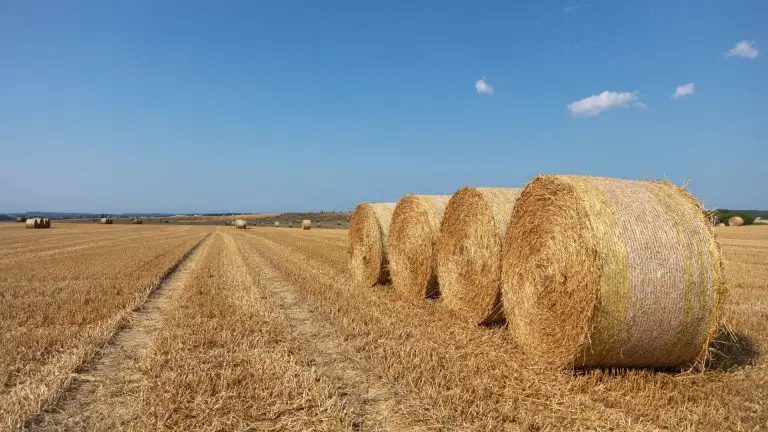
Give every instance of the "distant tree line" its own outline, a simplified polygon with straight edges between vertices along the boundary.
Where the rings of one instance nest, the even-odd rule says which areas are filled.
[[[738,210],[716,209],[714,213],[718,223],[723,223],[727,225],[729,219],[735,216],[740,216],[743,220],[745,225],[750,225],[754,223],[755,217],[752,213]]]

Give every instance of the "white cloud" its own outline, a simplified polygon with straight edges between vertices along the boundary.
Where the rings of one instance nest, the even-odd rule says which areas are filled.
[[[482,94],[493,95],[494,90],[493,86],[489,84],[486,80],[488,78],[484,77],[479,80],[476,81],[475,86],[476,90],[478,94]]]
[[[695,90],[695,86],[693,82],[683,85],[677,87],[673,95],[673,99],[678,99],[681,97],[693,94]]]
[[[563,10],[565,13],[577,11],[578,9],[591,7],[593,5],[586,3],[577,3],[573,4],[564,6]]]
[[[633,107],[641,108],[642,109],[646,109],[648,106],[644,102],[638,101],[632,104]]]
[[[631,92],[615,92],[605,91],[597,95],[593,95],[569,104],[568,108],[573,117],[594,117],[605,111],[620,107],[629,107],[631,102],[635,102],[634,106],[645,107],[645,104],[639,101],[639,94],[637,91]]]
[[[759,54],[757,48],[752,45],[753,43],[752,41],[742,40],[726,53],[726,57],[734,56],[738,56],[750,59],[755,59]]]

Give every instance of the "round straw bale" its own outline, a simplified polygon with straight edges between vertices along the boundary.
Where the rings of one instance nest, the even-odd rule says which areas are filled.
[[[367,287],[386,282],[389,278],[388,265],[387,237],[395,203],[364,203],[357,206],[352,216],[349,231],[349,246],[348,250],[350,271],[356,283]]]
[[[134,219],[133,219],[132,223],[135,224],[143,224],[143,220],[141,219],[136,218]]]
[[[484,188],[464,187],[454,194],[447,204],[441,225],[437,251],[437,270],[441,296],[448,307],[455,310],[475,324],[491,323],[503,319],[503,308],[501,302],[501,268],[500,263],[503,238],[516,200],[521,190],[513,188]]]
[[[100,221],[101,224],[113,224],[113,219],[108,217],[103,217],[105,218],[101,218]]]
[[[718,223],[717,226],[719,227],[723,227],[727,225],[724,223]]]
[[[436,295],[438,288],[436,266],[436,251],[440,230],[440,225],[446,205],[451,195],[407,195],[400,200],[394,210],[388,238],[389,268],[394,287],[407,298],[420,299]]]
[[[649,182],[581,176],[543,176],[537,177],[525,187],[517,202],[512,217],[515,222],[506,233],[502,265],[503,296],[509,324],[523,350],[535,355],[540,363],[561,367],[671,367],[694,363],[703,358],[717,324],[719,305],[725,291],[720,249],[698,202],[684,190],[668,182]]]
[[[236,219],[235,222],[235,227],[238,229],[247,229],[247,224],[246,220],[242,219]]]
[[[39,228],[39,224],[38,219],[34,218],[28,218],[25,222],[25,227],[29,229]]]
[[[301,228],[304,230],[310,230],[311,228],[311,220],[307,219],[305,219],[301,221]]]
[[[279,227],[280,226],[280,222],[278,221],[274,221],[274,225],[275,227]]]
[[[742,226],[744,223],[744,219],[739,216],[734,216],[730,218],[729,217],[728,224],[730,226]]]
[[[16,218],[16,221],[19,222],[26,222],[27,218],[22,216],[20,216]]]

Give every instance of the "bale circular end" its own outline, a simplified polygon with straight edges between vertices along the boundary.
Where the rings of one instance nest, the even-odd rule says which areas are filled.
[[[717,310],[724,291],[721,256],[709,224],[698,203],[685,191],[667,182],[647,182],[577,176],[539,176],[526,186],[516,204],[512,217],[515,222],[505,235],[502,280],[507,317],[521,348],[545,364],[561,367],[675,367],[702,359],[717,323]]]
[[[421,299],[437,294],[438,288],[436,266],[436,250],[440,229],[440,225],[445,208],[450,196],[446,195],[409,195],[402,198],[398,203],[393,212],[388,239],[389,261],[389,268],[394,288],[406,297],[417,299]]]
[[[239,219],[235,220],[235,225],[236,229],[246,229],[247,227],[247,221],[243,219]]]
[[[352,216],[349,231],[349,246],[348,251],[350,271],[355,282],[367,287],[386,282],[389,276],[388,269],[388,254],[386,241],[395,204],[391,203],[379,203],[373,204],[365,203],[357,206]]]
[[[301,228],[304,230],[310,230],[311,228],[311,220],[307,219],[305,219],[301,221]]]
[[[734,216],[730,218],[729,217],[728,224],[730,226],[742,226],[744,223],[744,219],[739,216]]]
[[[503,318],[503,310],[500,299],[501,285],[501,269],[500,265],[502,240],[520,189],[508,188],[481,188],[465,187],[455,193],[446,206],[440,230],[440,236],[437,249],[437,269],[441,295],[448,307],[455,310],[476,324],[493,322]]]

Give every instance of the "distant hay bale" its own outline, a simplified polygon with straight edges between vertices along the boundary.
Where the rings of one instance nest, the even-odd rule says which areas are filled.
[[[514,188],[483,188],[465,187],[456,192],[449,201],[446,207],[441,225],[437,251],[437,270],[441,296],[448,307],[458,312],[472,322],[478,324],[492,323],[500,320],[504,317],[501,301],[501,264],[502,242],[517,198],[522,189]]]
[[[113,219],[108,217],[104,217],[100,219],[100,223],[103,224],[113,224]]]
[[[311,220],[307,219],[305,219],[301,221],[301,228],[304,230],[310,230],[311,228]]]
[[[274,221],[274,225],[275,227],[279,227],[280,225],[280,221]]]
[[[390,272],[394,288],[407,298],[421,299],[435,295],[438,289],[436,255],[437,243],[440,232],[440,226],[446,205],[451,197],[450,195],[407,195],[398,202],[393,212],[388,241]]]
[[[26,222],[27,218],[22,216],[20,216],[16,218],[16,222]]]
[[[50,228],[51,224],[50,219],[48,218],[43,218],[41,222],[41,228]]]
[[[337,226],[341,226],[342,222],[341,224],[341,220],[337,220],[336,224]]]
[[[350,271],[355,282],[362,286],[368,287],[387,282],[389,277],[388,264],[387,238],[395,203],[364,203],[357,206],[351,218],[349,233],[349,244],[348,251]]]
[[[28,218],[25,222],[25,226],[27,229],[40,228],[39,224],[40,225],[39,219],[35,218]]]
[[[744,223],[744,219],[739,216],[734,216],[728,219],[728,225],[731,226],[742,226]]]
[[[727,224],[720,222],[722,223],[718,223],[717,226],[718,227],[725,227],[726,225]]]
[[[143,220],[141,219],[136,218],[134,219],[133,219],[132,223],[135,224],[143,224]]]
[[[720,304],[725,291],[721,255],[708,221],[696,200],[684,190],[668,182],[637,181],[581,176],[544,176],[537,177],[524,188],[515,206],[510,227],[505,237],[502,280],[508,322],[522,350],[532,354],[540,363],[564,367],[672,367],[690,364],[704,358],[717,324]]]
[[[235,221],[235,225],[236,229],[247,229],[247,221],[243,219],[236,219]]]

